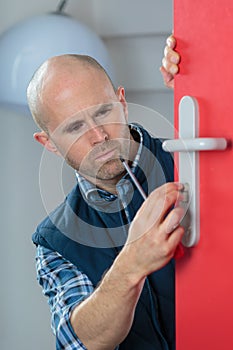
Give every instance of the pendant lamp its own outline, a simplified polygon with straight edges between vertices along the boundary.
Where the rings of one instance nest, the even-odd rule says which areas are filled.
[[[0,106],[5,106],[21,113],[30,114],[29,110],[27,106],[26,91],[29,82],[35,71],[44,61],[50,57],[68,53],[81,54],[85,54],[93,57],[103,66],[113,80],[113,69],[108,52],[102,40],[90,28],[62,12],[64,6],[67,1],[62,1],[59,6],[57,12],[36,16],[25,20],[15,25],[1,35],[0,36],[0,65],[1,69],[0,90]]]

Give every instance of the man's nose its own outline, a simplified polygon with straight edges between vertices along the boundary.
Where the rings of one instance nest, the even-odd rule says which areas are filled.
[[[104,128],[102,125],[98,125],[94,123],[90,126],[90,127],[88,132],[91,143],[93,145],[107,141],[109,137]]]

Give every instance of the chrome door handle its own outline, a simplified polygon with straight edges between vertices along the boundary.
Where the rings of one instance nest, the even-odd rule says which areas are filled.
[[[195,98],[188,96],[184,96],[179,103],[179,139],[164,141],[162,146],[165,151],[170,152],[180,152],[178,165],[179,171],[179,182],[184,183],[189,190],[189,196],[188,203],[183,203],[187,210],[182,222],[185,228],[185,233],[182,240],[183,245],[187,247],[195,246],[198,242],[200,237],[200,224],[199,201],[199,151],[224,150],[227,148],[227,140],[224,138],[198,138],[199,128],[199,116],[198,103]]]
[[[226,149],[227,147],[227,142],[225,138],[195,138],[193,139],[185,139],[179,140],[181,139],[173,140],[167,140],[163,142],[163,148],[165,151],[172,152],[182,152],[201,151],[222,150]]]

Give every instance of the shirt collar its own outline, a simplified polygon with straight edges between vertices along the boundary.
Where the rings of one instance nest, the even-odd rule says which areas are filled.
[[[97,188],[95,185],[87,180],[76,171],[75,172],[76,176],[79,187],[84,198],[85,199],[92,202],[93,201],[97,202],[108,201],[112,201],[116,199],[117,195],[111,193],[105,190]],[[128,125],[132,134],[133,130],[135,132],[139,135],[139,145],[138,150],[133,162],[132,161],[131,169],[134,173],[139,161],[143,145],[143,136],[142,132],[140,128],[137,124],[132,124],[132,123]],[[116,187],[118,192],[122,192],[120,189],[124,184],[129,182],[121,181],[128,175],[126,174],[118,183]],[[125,188],[123,192],[127,191],[126,190]]]

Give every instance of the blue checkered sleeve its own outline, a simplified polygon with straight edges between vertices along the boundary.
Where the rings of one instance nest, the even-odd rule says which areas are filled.
[[[38,245],[36,259],[37,277],[40,284],[42,286],[44,295],[48,297],[48,302],[51,312],[51,325],[53,332],[56,336],[56,350],[69,350],[86,349],[75,333],[70,322],[70,316],[72,311],[79,303],[90,295],[94,289],[92,284],[86,275],[80,272],[72,263],[65,259],[58,253]]]

